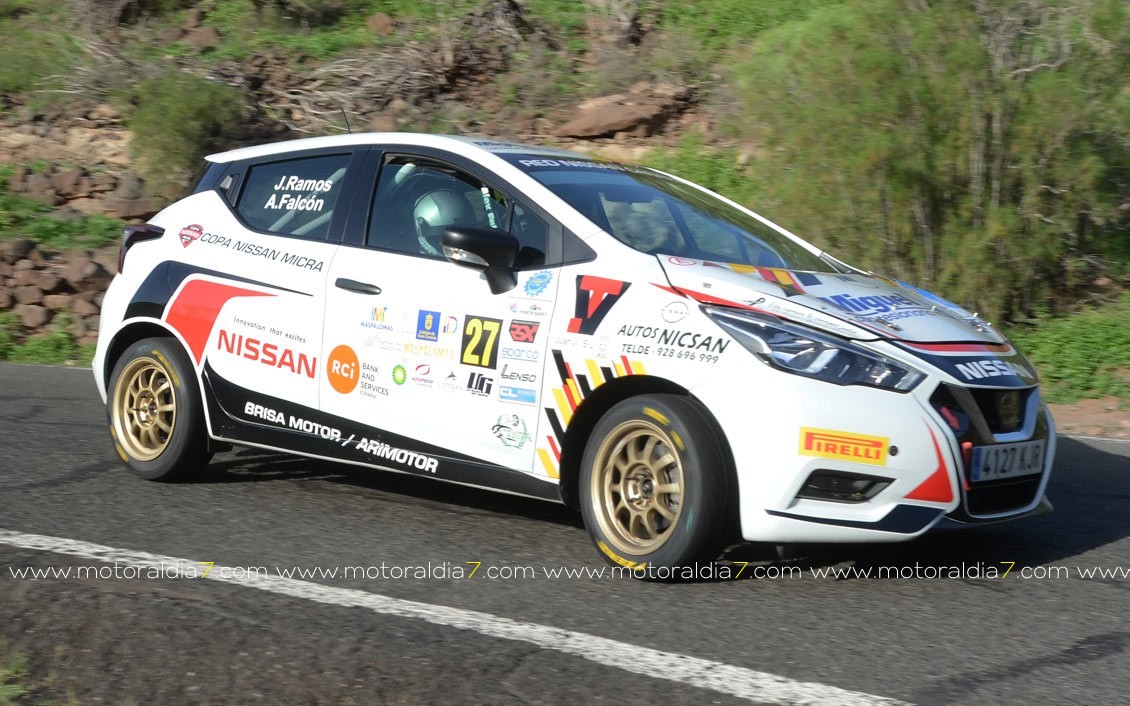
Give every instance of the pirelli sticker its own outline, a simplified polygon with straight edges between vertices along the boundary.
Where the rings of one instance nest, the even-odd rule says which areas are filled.
[[[799,453],[803,455],[882,466],[886,464],[890,438],[865,435],[825,429],[801,427]]]

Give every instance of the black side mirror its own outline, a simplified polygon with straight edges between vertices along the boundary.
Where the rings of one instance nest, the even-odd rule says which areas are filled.
[[[442,240],[444,253],[447,259],[455,264],[484,272],[492,294],[501,294],[516,287],[517,281],[513,271],[519,252],[519,244],[516,238],[508,232],[494,229],[471,226],[450,226],[443,231]]]

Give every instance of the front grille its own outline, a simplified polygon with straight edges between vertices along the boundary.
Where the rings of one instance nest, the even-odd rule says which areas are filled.
[[[965,492],[965,509],[969,515],[983,516],[1000,514],[1015,510],[1019,510],[1032,504],[1036,499],[1042,476],[1037,475],[1011,480],[1006,480],[974,485]]]
[[[1028,403],[1028,396],[1034,393],[1034,389],[997,389],[973,388],[969,390],[993,434],[1002,434],[1015,432],[1020,428],[1024,420],[1023,414]]]
[[[966,451],[959,460],[963,494],[961,506],[950,515],[953,519],[964,522],[977,522],[991,517],[1019,511],[1035,502],[1044,474],[1004,480],[974,483],[969,479],[969,449],[999,443],[993,435],[1014,433],[1026,429],[1032,429],[1030,438],[1039,439],[1048,437],[1047,422],[1032,398],[1037,392],[1035,388],[1014,390],[1004,389],[970,388],[940,384],[931,397],[931,404],[944,420],[956,437],[960,448]],[[1026,412],[1038,416],[1034,419],[1026,419]],[[1015,394],[1010,400],[1009,393]]]

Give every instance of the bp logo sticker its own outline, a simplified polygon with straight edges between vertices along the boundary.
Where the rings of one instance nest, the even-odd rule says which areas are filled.
[[[404,384],[407,379],[407,373],[404,367],[398,364],[392,369],[392,378],[395,384],[399,386]]]
[[[519,449],[523,447],[531,438],[524,421],[517,415],[512,414],[498,416],[497,423],[493,426],[492,431],[505,447]]]

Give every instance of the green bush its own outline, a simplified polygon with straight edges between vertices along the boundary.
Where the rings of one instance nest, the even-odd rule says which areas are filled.
[[[58,31],[58,27],[48,18],[39,17],[32,8],[10,0],[0,5],[0,66],[0,94],[12,94],[56,86],[60,77],[69,72],[80,53],[77,43],[66,33]]]
[[[1073,402],[1079,399],[1109,396],[1130,398],[1130,309],[1130,293],[1124,293],[1120,301],[1106,305],[1096,310],[1065,317],[1039,319],[1033,325],[1010,327],[1006,332],[1010,338],[1032,361],[1039,371],[1044,398],[1052,402]]]
[[[140,171],[150,185],[160,190],[173,185],[185,183],[197,169],[201,158],[206,154],[222,147],[243,129],[242,122],[247,111],[243,94],[235,88],[199,77],[175,71],[160,78],[144,80],[139,86],[136,95],[137,107],[130,123],[134,136],[132,146]]]
[[[18,316],[13,312],[2,312],[0,316],[0,360],[13,362],[55,365],[72,364],[89,365],[93,357],[95,345],[78,346],[70,331],[72,319],[65,313],[56,316],[47,332],[28,337],[21,343],[23,328]]]
[[[1119,209],[1127,191],[1127,166],[1130,162],[1130,104],[1123,86],[1130,67],[1130,13],[1124,0],[1097,0],[1092,3],[906,3],[899,0],[855,0],[834,5],[761,34],[736,70],[743,98],[743,137],[764,147],[757,165],[769,199],[796,232],[851,264],[919,283],[993,320],[1023,319],[1054,296],[1069,298],[1086,289],[1093,255],[1112,251],[1103,244],[1127,235],[1127,218]]]

